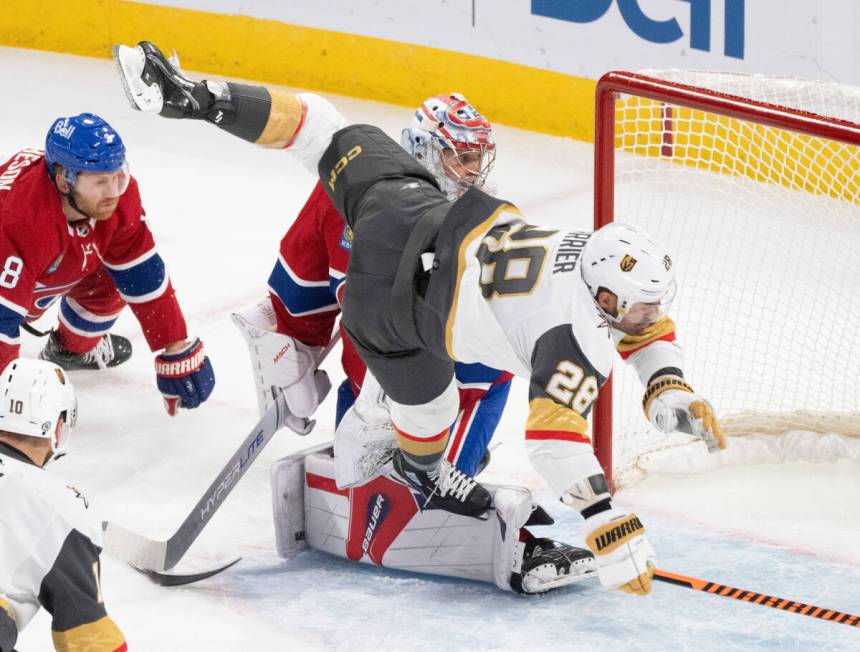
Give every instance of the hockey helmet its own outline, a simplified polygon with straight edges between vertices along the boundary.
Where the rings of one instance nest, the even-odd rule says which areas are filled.
[[[613,322],[619,322],[626,316],[635,321],[639,321],[640,313],[647,313],[651,318],[663,315],[674,298],[676,290],[675,274],[672,259],[666,250],[655,238],[639,227],[624,223],[614,222],[596,231],[584,249],[581,268],[582,277],[595,299],[600,289],[609,290],[617,296],[617,315],[605,315]]]
[[[78,173],[109,173],[122,172],[120,180],[124,183],[119,192],[124,191],[128,184],[128,168],[126,160],[126,150],[120,135],[101,117],[86,112],[75,116],[57,118],[47,133],[45,148],[45,160],[49,173],[53,174],[55,163],[63,167],[63,177],[71,185],[75,185]]]
[[[431,96],[416,111],[410,126],[402,131],[401,144],[408,153],[431,171],[439,182],[443,191],[451,198],[456,198],[471,186],[484,187],[487,178],[495,159],[496,146],[492,136],[492,126],[461,93],[450,93]],[[443,150],[450,150],[462,165],[461,169],[469,169],[469,176],[462,176],[449,165],[444,164]]]
[[[19,358],[8,363],[0,378],[0,430],[19,435],[50,439],[51,449],[55,457],[63,455],[77,417],[77,401],[75,391],[65,371],[55,364],[42,360]],[[55,437],[56,426],[62,420],[60,438]]]

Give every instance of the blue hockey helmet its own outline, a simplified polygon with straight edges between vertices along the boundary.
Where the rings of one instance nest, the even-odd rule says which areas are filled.
[[[58,118],[51,126],[46,137],[45,152],[45,159],[49,172],[53,173],[53,165],[58,164],[64,169],[64,179],[73,185],[79,172],[102,173],[117,172],[125,167],[125,147],[119,134],[101,117],[88,113],[83,113],[76,116]]]

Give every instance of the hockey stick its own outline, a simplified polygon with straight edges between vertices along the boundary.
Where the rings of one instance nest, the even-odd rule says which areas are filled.
[[[109,553],[125,561],[160,584],[173,585],[188,583],[209,577],[233,565],[237,559],[210,571],[185,576],[165,573],[179,562],[248,469],[291,414],[281,393],[262,418],[254,427],[206,491],[175,533],[165,541],[153,540],[107,521],[102,523],[104,547]],[[339,330],[335,330],[335,335],[323,351],[318,361],[317,366],[323,361],[339,339]]]
[[[654,579],[675,585],[773,608],[860,628],[860,616],[855,615],[797,602],[790,600],[746,590],[661,570],[655,570]]]

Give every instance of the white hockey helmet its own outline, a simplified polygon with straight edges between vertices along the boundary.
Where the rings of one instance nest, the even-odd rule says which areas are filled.
[[[449,93],[431,96],[416,111],[410,126],[402,131],[401,144],[406,151],[434,174],[442,189],[450,199],[455,199],[471,186],[483,188],[495,158],[496,147],[492,137],[492,126],[461,93]],[[444,164],[443,150],[450,150],[456,157],[461,171],[469,170],[468,176],[464,176],[450,165]]]
[[[664,315],[675,295],[676,285],[672,259],[666,249],[644,230],[636,226],[618,222],[614,222],[597,230],[589,240],[583,252],[581,268],[582,277],[595,299],[600,289],[609,290],[617,296],[617,315],[606,314],[607,318],[616,323],[629,316],[636,321],[637,307],[646,307],[651,314]]]
[[[57,457],[63,454],[77,417],[77,401],[75,391],[65,371],[55,364],[37,359],[19,358],[10,362],[4,369],[0,378],[0,430],[19,435],[49,439],[53,456]],[[62,423],[59,437],[55,436],[58,421]]]

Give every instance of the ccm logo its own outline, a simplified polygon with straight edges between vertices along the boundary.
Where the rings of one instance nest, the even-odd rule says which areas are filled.
[[[330,176],[328,184],[331,190],[334,191],[335,187],[335,183],[338,176],[347,165],[352,160],[362,153],[361,145],[356,145],[337,161],[337,162],[330,172]]]

